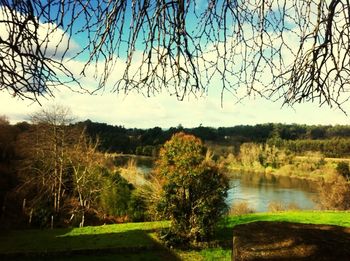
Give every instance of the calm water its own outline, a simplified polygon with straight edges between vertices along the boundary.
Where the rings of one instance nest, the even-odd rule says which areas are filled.
[[[242,174],[232,174],[232,177],[230,181],[230,189],[228,193],[227,203],[231,206],[235,202],[247,202],[251,208],[258,212],[263,212],[268,211],[268,205],[272,202],[277,202],[287,206],[292,203],[297,205],[300,209],[316,209],[317,207],[314,200],[317,196],[316,189],[316,184],[312,182],[283,176],[278,177],[266,174],[248,173]],[[143,158],[133,157],[140,172],[149,173],[153,166],[153,162],[151,158]],[[125,157],[126,158],[120,158],[120,165],[126,164],[129,158]]]
[[[150,157],[138,156],[132,156],[132,157],[128,155],[120,155],[114,159],[114,163],[118,166],[125,166],[127,165],[129,160],[131,160],[135,161],[137,169],[141,172],[144,173],[148,173],[152,170],[154,163],[154,159]]]
[[[233,202],[247,202],[249,206],[258,212],[263,212],[268,211],[268,205],[272,202],[282,203],[285,207],[291,204],[295,204],[302,209],[316,209],[317,207],[314,200],[317,196],[316,189],[316,184],[312,182],[288,177],[278,177],[266,174],[248,173],[237,174],[231,179],[230,184],[231,189],[229,190],[227,201],[231,206]]]

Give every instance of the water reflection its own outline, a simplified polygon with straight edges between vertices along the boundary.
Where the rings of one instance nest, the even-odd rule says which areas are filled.
[[[314,201],[317,195],[316,189],[317,185],[311,181],[288,177],[289,176],[276,176],[269,174],[245,173],[233,173],[229,175],[231,176],[230,186],[228,193],[227,203],[231,206],[233,202],[247,202],[249,206],[258,212],[263,212],[268,211],[268,207],[271,202],[278,202],[285,206],[292,204],[296,204],[300,209],[316,209],[317,207]],[[149,174],[154,165],[154,159],[150,157],[138,157],[126,155],[115,157],[115,164],[118,166],[126,166],[129,160],[134,160],[139,171],[145,174]]]
[[[118,156],[114,158],[114,163],[116,166],[125,167],[129,164],[128,163],[130,160],[135,161],[136,166],[139,171],[146,174],[150,173],[154,165],[154,158],[145,156],[140,156],[122,155],[118,155]]]
[[[247,202],[249,206],[258,212],[263,212],[268,211],[268,207],[271,202],[278,202],[285,206],[292,204],[295,204],[302,209],[314,209],[317,207],[313,200],[317,195],[315,183],[305,180],[281,176],[279,177],[267,174],[245,173],[243,174],[233,174],[230,183],[231,190],[229,189],[227,202],[231,205],[235,202]]]

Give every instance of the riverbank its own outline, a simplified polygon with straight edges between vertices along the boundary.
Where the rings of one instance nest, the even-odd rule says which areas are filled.
[[[328,177],[336,173],[336,163],[342,161],[350,161],[350,159],[341,159],[325,158],[325,164],[317,164],[321,160],[316,157],[311,158],[302,156],[297,156],[295,162],[292,164],[285,164],[278,168],[272,168],[271,166],[265,167],[256,162],[251,165],[244,165],[231,158],[222,160],[222,164],[226,171],[237,173],[238,172],[248,173],[267,174],[278,176],[284,176],[317,182],[322,182],[328,179]],[[110,154],[107,156],[114,158],[115,162],[118,166],[125,166],[126,168],[130,165],[135,165],[136,168],[139,164],[143,169],[146,165],[146,172],[151,169],[156,158],[147,156],[142,156],[130,154]],[[220,162],[218,162],[219,166]]]
[[[298,211],[294,212],[260,213],[228,217],[223,220],[214,241],[206,247],[184,250],[166,248],[157,236],[159,231],[168,227],[169,222],[152,222],[120,224],[91,227],[65,229],[4,231],[0,236],[0,258],[4,260],[10,259],[19,260],[38,260],[50,257],[50,260],[71,260],[74,255],[74,260],[165,260],[231,260],[233,228],[239,225],[258,221],[279,222],[290,222],[310,224],[323,224],[350,227],[350,212],[314,211]]]
[[[245,165],[240,162],[236,160],[229,159],[224,163],[228,171],[233,172],[257,173],[259,174],[263,173],[278,176],[287,176],[293,178],[301,179],[316,182],[326,182],[334,177],[337,173],[336,167],[339,162],[349,162],[350,159],[346,158],[326,158],[307,156],[295,156],[287,162],[285,163],[280,163],[279,165],[274,167],[270,166],[263,166],[258,162],[253,162],[253,164],[247,164]]]
[[[305,180],[317,183],[322,182],[327,178],[330,174],[304,172],[293,170],[293,167],[289,165],[281,168],[275,168],[267,167],[265,168],[261,167],[257,167],[238,165],[231,165],[226,169],[231,173],[241,173],[243,176],[245,172],[246,173],[264,174],[271,175],[278,177],[280,176],[285,177],[289,177],[295,179]]]
[[[336,169],[338,162],[346,162],[350,163],[350,158],[325,158],[312,154],[307,156],[294,156],[285,163],[280,163],[279,167],[263,166],[258,162],[254,161],[250,164],[243,164],[240,162],[233,156],[221,160],[217,163],[224,166],[227,171],[236,173],[238,172],[263,174],[268,174],[278,176],[286,176],[294,178],[316,182],[323,182],[328,180],[337,173]],[[116,164],[120,166],[122,165],[126,166],[130,163],[138,165],[147,166],[147,170],[151,169],[156,158],[148,156],[129,154],[108,154],[108,157],[114,158]]]

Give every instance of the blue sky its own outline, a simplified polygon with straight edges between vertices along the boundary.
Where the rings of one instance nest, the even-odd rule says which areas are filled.
[[[148,128],[158,126],[165,128],[181,124],[185,127],[195,127],[200,125],[216,127],[223,126],[230,126],[242,124],[254,124],[272,122],[310,124],[350,124],[349,119],[339,108],[319,107],[317,103],[310,103],[298,104],[293,107],[282,107],[282,100],[274,102],[257,97],[250,97],[243,99],[240,103],[226,92],[222,105],[220,95],[221,87],[219,81],[214,80],[207,95],[201,97],[187,96],[184,101],[178,101],[175,96],[170,96],[165,90],[154,97],[147,98],[137,93],[130,93],[126,96],[120,94],[112,93],[108,88],[93,95],[76,93],[60,86],[54,92],[55,98],[40,98],[43,107],[59,104],[70,108],[77,120],[90,120],[128,127]],[[12,123],[29,119],[29,115],[41,109],[39,105],[27,100],[20,100],[3,91],[0,95],[0,114],[7,115]],[[93,76],[93,69],[87,72],[87,77],[81,81],[85,88],[92,90],[96,85],[96,80]],[[78,74],[84,63],[83,59],[87,55],[83,55],[81,59],[66,64],[73,71]],[[85,34],[80,34],[71,45],[78,49],[80,44],[86,40]],[[111,78],[117,79],[120,75],[124,64],[121,60]],[[346,103],[343,108],[350,114],[350,106]]]

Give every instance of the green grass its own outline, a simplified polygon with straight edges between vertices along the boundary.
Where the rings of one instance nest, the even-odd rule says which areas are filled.
[[[317,224],[326,224],[350,227],[350,212],[299,211],[295,212],[263,213],[258,213],[239,216],[229,217],[222,221],[220,228],[215,239],[215,246],[209,248],[193,250],[170,250],[165,248],[157,238],[156,231],[169,226],[169,222],[156,222],[132,223],[68,229],[4,231],[0,236],[0,260],[2,255],[7,254],[17,257],[16,253],[19,253],[19,260],[23,260],[23,252],[28,258],[25,260],[39,260],[42,256],[45,260],[46,254],[54,256],[49,260],[70,260],[74,252],[74,260],[162,260],[166,259],[173,260],[230,260],[231,256],[231,252],[232,230],[235,225],[258,221],[284,222],[293,222]],[[36,257],[31,257],[35,253]]]
[[[346,227],[350,227],[350,211],[285,211],[287,212],[267,213],[256,213],[239,216],[232,217],[228,217],[225,221],[226,222],[225,227],[233,227],[236,225],[241,224],[258,221],[269,221],[292,222],[312,224],[325,224],[342,226]]]
[[[157,246],[158,243],[155,239],[155,231],[168,226],[168,222],[145,222],[143,223],[131,223],[79,228],[65,229],[41,230],[32,230],[10,231],[0,236],[0,253],[8,253],[24,251],[29,252],[42,251],[46,252],[53,251],[64,251],[88,249],[115,248],[115,249],[134,248],[151,248]]]

